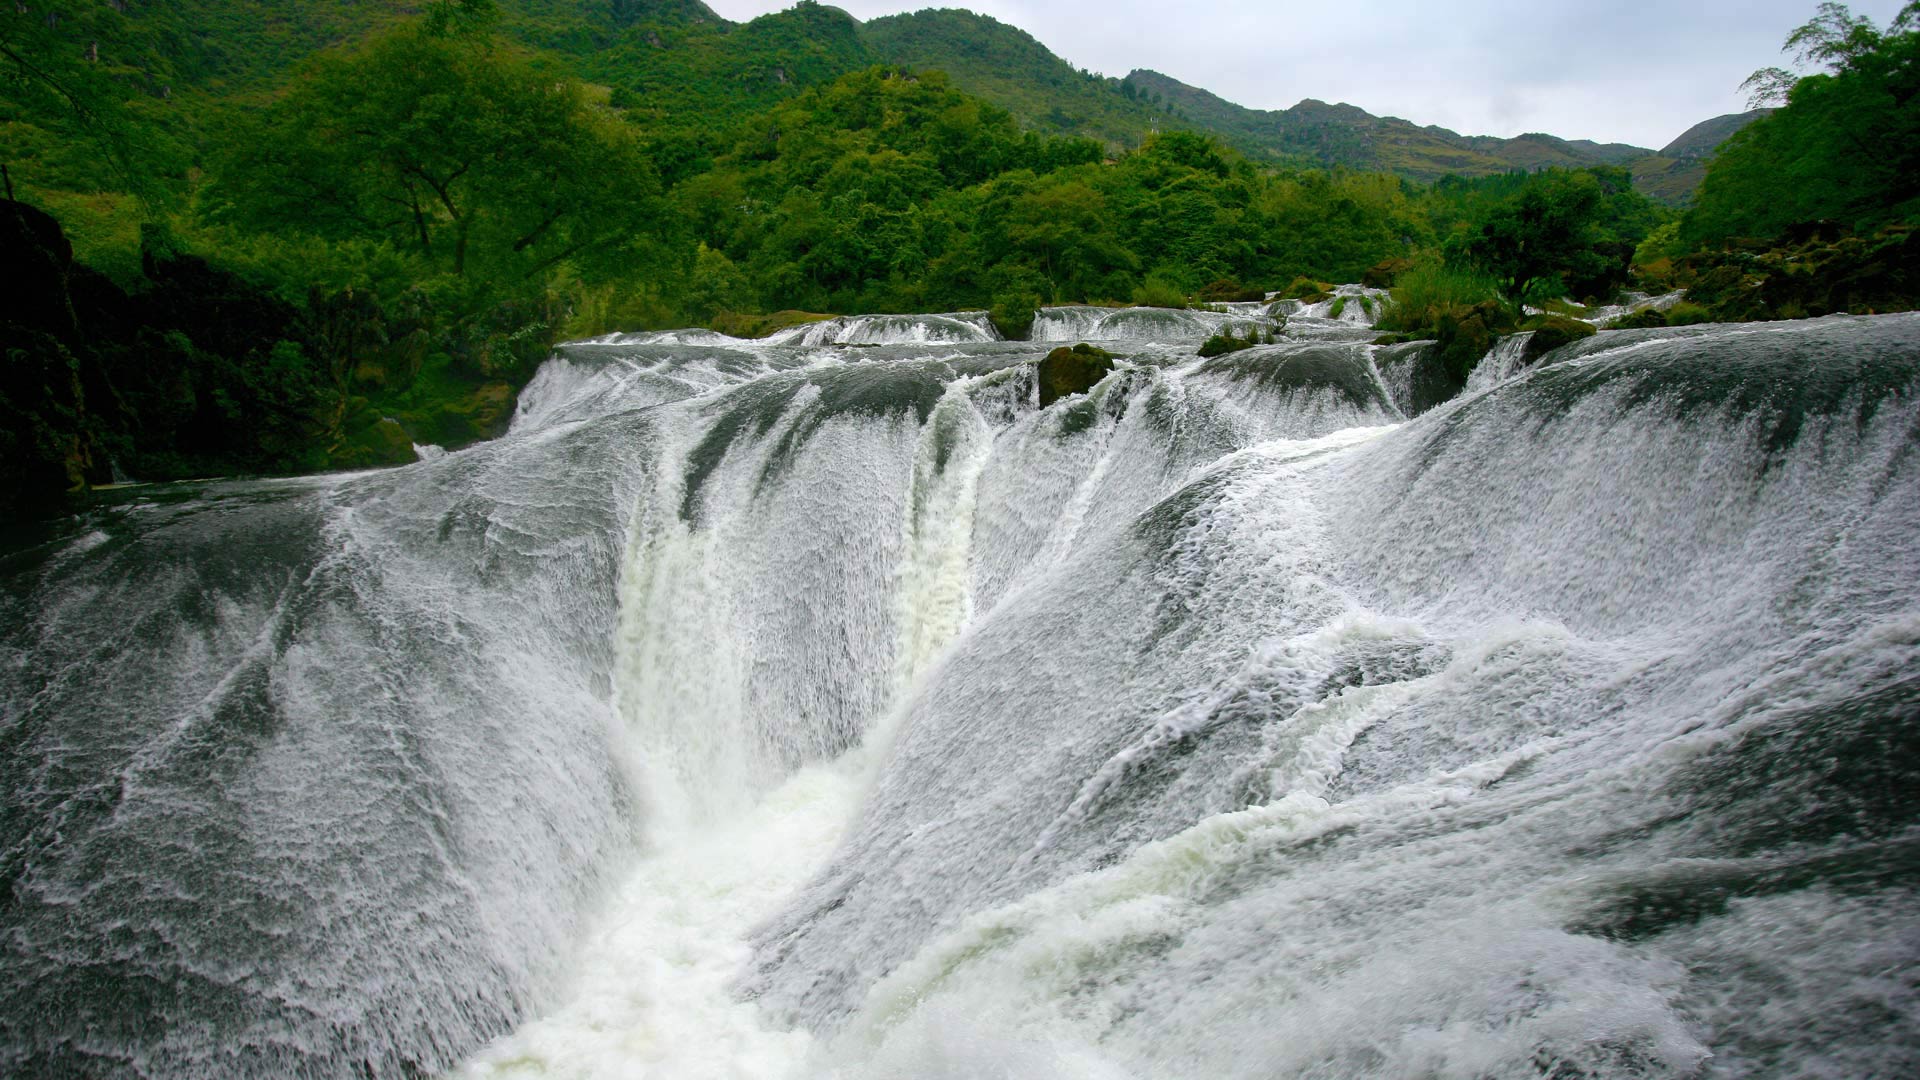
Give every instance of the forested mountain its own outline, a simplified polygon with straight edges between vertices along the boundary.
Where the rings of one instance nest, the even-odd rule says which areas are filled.
[[[1048,132],[1094,138],[1115,147],[1136,146],[1157,127],[1205,127],[1201,123],[1172,115],[1171,105],[1139,95],[1118,80],[1075,68],[1024,31],[986,16],[956,9],[931,9],[872,19],[862,25],[861,34],[878,59],[916,69],[937,69],[947,72],[956,87],[1005,108],[1023,123]],[[1230,139],[1245,152],[1254,149]]]
[[[1254,160],[1290,165],[1384,171],[1427,183],[1444,176],[1489,176],[1510,171],[1630,165],[1650,195],[1673,206],[1685,201],[1697,185],[1713,147],[1760,113],[1719,117],[1696,126],[1663,151],[1532,133],[1510,138],[1464,135],[1442,128],[1371,114],[1355,106],[1308,99],[1281,111],[1249,109],[1155,71],[1139,68],[1120,80],[1075,68],[1026,32],[986,16],[955,9],[932,9],[868,20],[859,35],[877,59],[917,69],[945,70],[958,88],[997,104],[1035,129],[1097,139],[1117,149],[1136,145],[1154,130],[1186,129],[1216,136]]]
[[[1756,113],[1707,121],[1658,154],[1641,148],[1532,134],[1509,139],[1466,135],[1309,98],[1284,111],[1251,110],[1149,69],[1117,79],[1075,68],[1023,30],[962,9],[932,9],[858,22],[837,8],[803,0],[792,8],[734,25],[697,0],[498,0],[501,33],[562,63],[564,74],[606,87],[608,103],[638,120],[680,127],[734,120],[876,62],[948,73],[956,87],[1006,109],[1024,125],[1043,132],[1092,138],[1117,151],[1137,146],[1154,130],[1183,129],[1213,134],[1256,161],[1392,172],[1416,180],[1627,163],[1654,197],[1670,203],[1684,201],[1698,181],[1705,152]],[[203,106],[252,102],[319,50],[347,41],[423,9],[418,0],[360,0],[354,3],[280,3],[267,8],[234,0],[185,0],[160,6],[132,1],[57,10],[27,4],[31,17],[53,21],[52,34],[75,49],[92,48],[100,66],[163,102],[183,92]]]

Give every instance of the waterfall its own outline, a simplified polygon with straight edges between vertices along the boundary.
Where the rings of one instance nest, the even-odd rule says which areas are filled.
[[[1374,347],[1357,286],[1292,315],[1275,343],[1203,360],[1193,346],[1225,328],[1274,328],[1261,310],[1043,308],[1029,342],[1002,342],[982,314],[844,317],[749,342],[703,331],[620,335],[562,346],[523,393],[505,438],[389,471],[129,489],[77,518],[11,534],[1,558],[0,1073],[113,1077],[1693,1077],[1905,1074],[1920,1062],[1914,855],[1920,827],[1920,315],[1603,332],[1519,368],[1524,339],[1502,341],[1462,396],[1412,416],[1418,345]],[[1039,408],[1035,365],[1056,343],[1090,338],[1117,356],[1097,385]]]

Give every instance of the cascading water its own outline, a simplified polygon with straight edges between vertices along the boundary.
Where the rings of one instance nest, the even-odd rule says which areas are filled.
[[[566,345],[525,392],[507,438],[387,473],[157,489],[12,539],[1,562],[0,1073],[25,1076],[1655,1077],[1900,1076],[1920,1068],[1920,459],[1920,316],[1600,333],[1527,368],[1490,356],[1464,396],[1410,420],[1416,346],[1379,347],[1333,302],[1290,315],[1280,342],[1201,361],[1192,344],[1263,314],[1043,310],[1032,342],[1000,342],[979,315],[842,319],[752,343],[696,331]],[[1037,408],[1034,364],[1054,342],[1086,336],[1122,357],[1091,391]]]

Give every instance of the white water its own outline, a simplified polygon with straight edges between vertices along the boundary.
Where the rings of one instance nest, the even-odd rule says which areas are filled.
[[[1029,337],[1034,342],[1100,341],[1134,341],[1196,344],[1222,332],[1244,337],[1251,331],[1272,331],[1274,323],[1264,315],[1196,309],[1149,308],[1145,307],[1107,308],[1087,306],[1042,307],[1036,315]]]
[[[864,756],[856,753],[831,764],[806,766],[733,818],[659,837],[588,923],[559,1006],[489,1046],[453,1074],[465,1078],[568,1078],[575,1080],[619,1080],[644,1078],[762,1080],[791,1076],[813,1042],[806,1032],[768,1026],[754,1006],[733,996],[730,985],[748,959],[747,931],[767,917],[823,863],[858,804],[868,773]]]
[[[1471,393],[1408,421],[1406,365],[1308,313],[1294,339],[1200,362],[1193,336],[1240,313],[1183,313],[1158,342],[1108,336],[1121,360],[1091,392],[1037,408],[1033,368],[1048,344],[940,341],[950,317],[867,322],[883,345],[610,340],[566,346],[527,390],[507,438],[394,471],[196,490],[111,511],[4,567],[6,792],[32,843],[15,841],[0,1059],[21,1075],[681,1077],[1431,1077],[1435,1080],[1900,1075],[1920,1059],[1910,717],[1919,700],[1920,326],[1912,316],[1599,334],[1528,370],[1491,355]]]

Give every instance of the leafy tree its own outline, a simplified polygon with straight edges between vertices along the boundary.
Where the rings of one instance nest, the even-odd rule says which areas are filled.
[[[219,161],[209,203],[215,219],[255,229],[315,235],[338,240],[376,236],[415,253],[435,270],[463,277],[477,266],[501,283],[529,282],[563,261],[612,271],[658,220],[658,181],[630,131],[590,104],[580,84],[548,78],[491,36],[450,16],[381,34],[360,47],[326,54]]]
[[[1597,168],[1577,171],[1551,171],[1529,179],[1517,195],[1494,210],[1478,231],[1467,236],[1455,253],[1499,280],[1507,295],[1518,302],[1550,298],[1570,292],[1579,297],[1606,299],[1625,282],[1634,249],[1657,222],[1657,211],[1632,189],[1630,177],[1623,168]]]
[[[1801,77],[1779,67],[1757,71],[1745,84],[1759,104],[1783,100],[1784,106],[1729,138],[1710,165],[1694,207],[1685,217],[1680,236],[1689,247],[1702,248],[1734,236],[1775,237],[1792,223],[1834,218],[1860,230],[1920,216],[1920,3],[1907,3],[1884,32],[1838,3],[1824,3],[1813,19],[1790,34],[1785,46],[1801,63],[1826,69]]]

